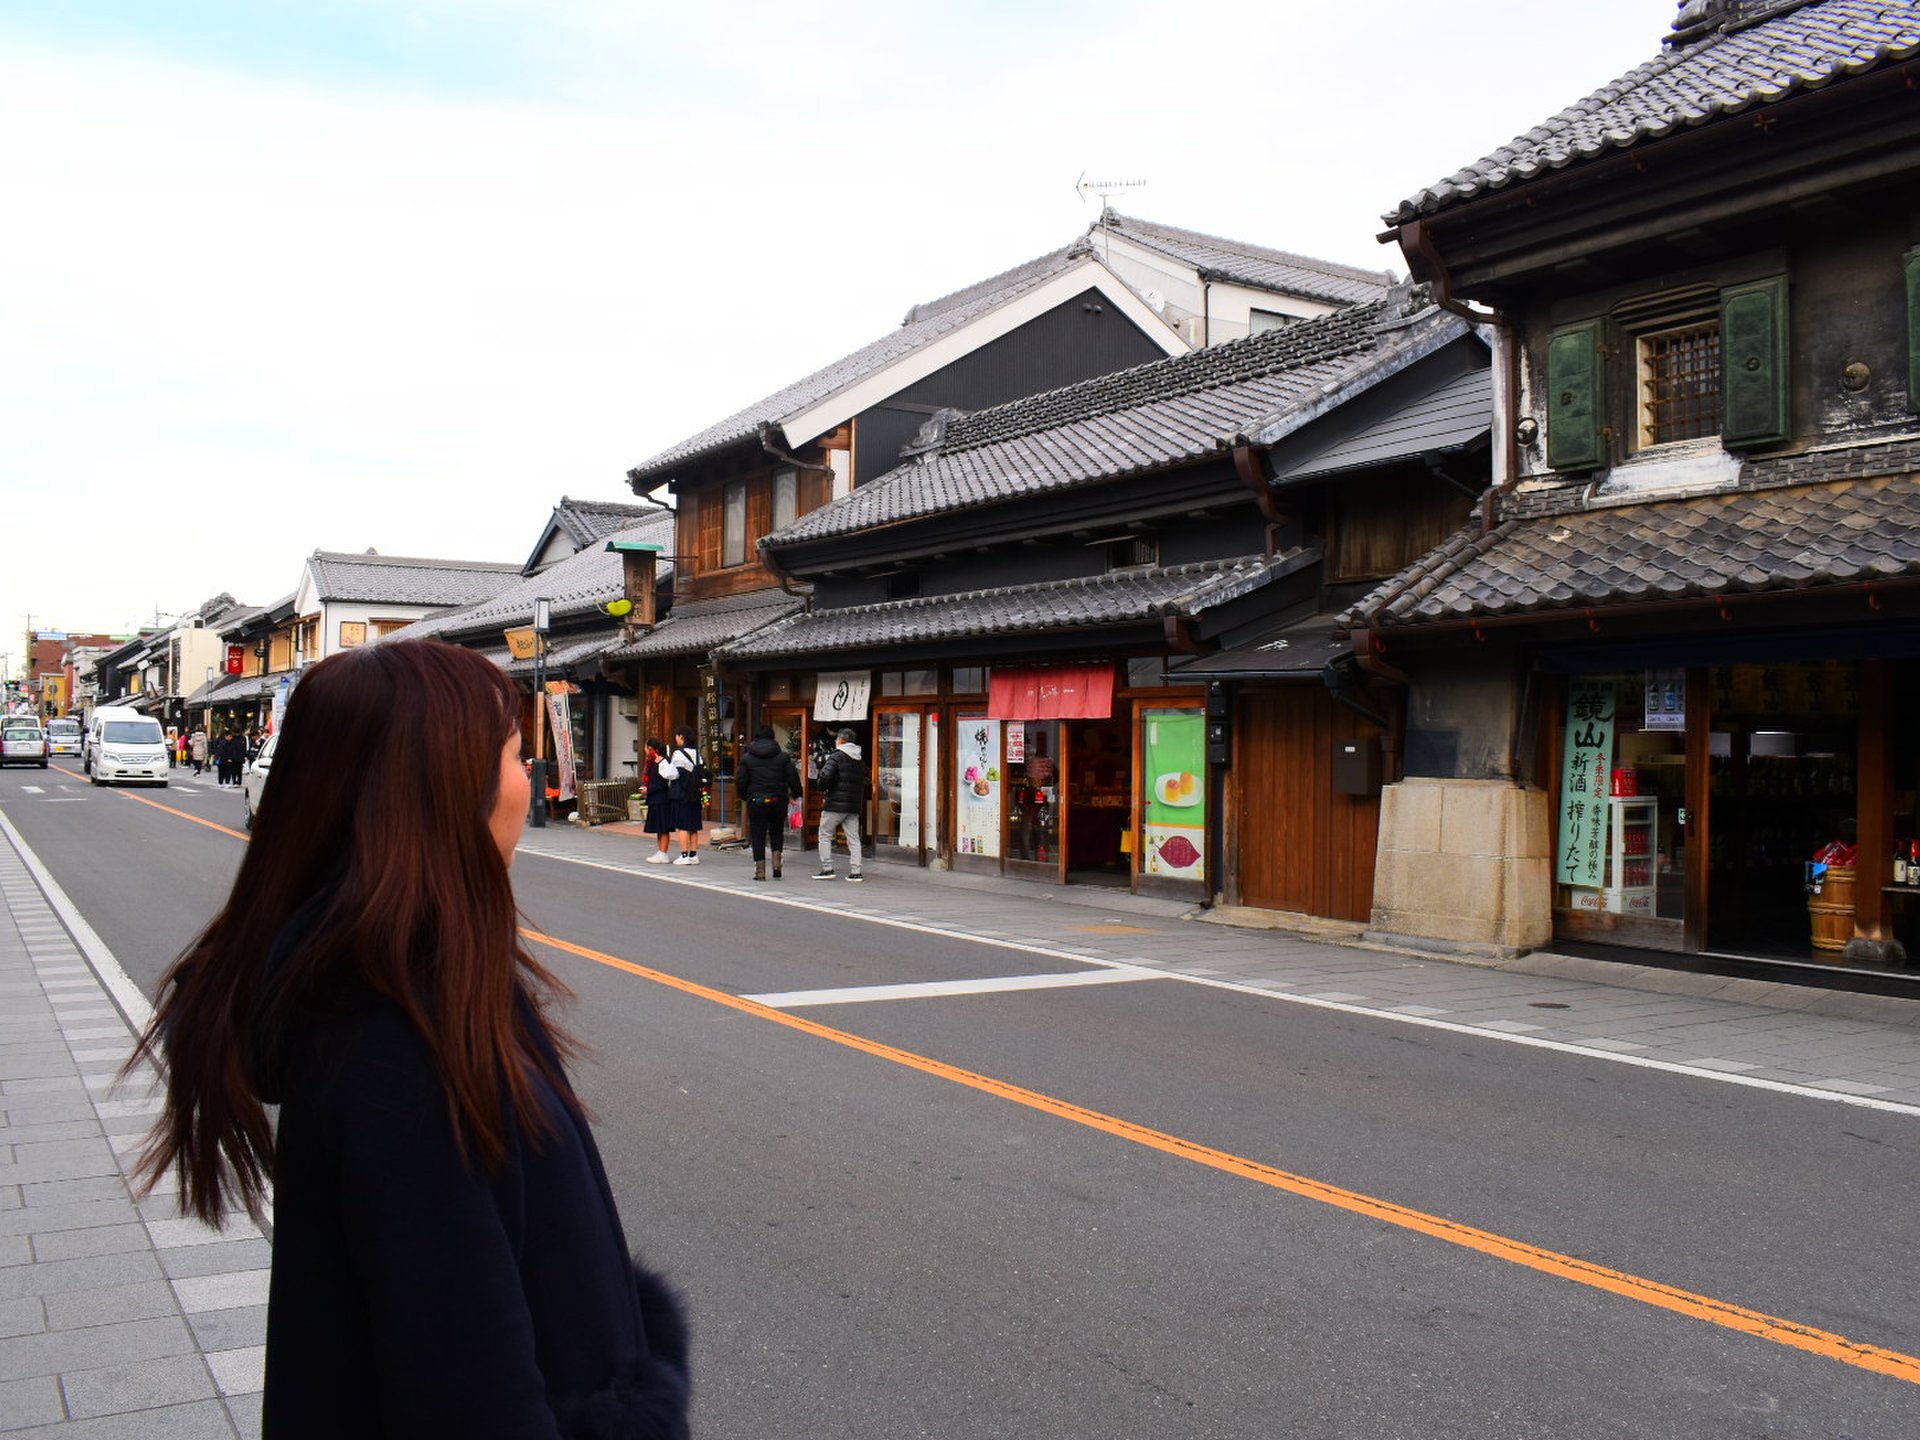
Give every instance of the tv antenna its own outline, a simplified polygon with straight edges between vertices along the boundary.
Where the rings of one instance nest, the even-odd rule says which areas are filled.
[[[1100,197],[1103,215],[1110,207],[1109,202],[1112,194],[1144,188],[1148,182],[1144,179],[1108,180],[1097,180],[1089,181],[1084,171],[1076,182],[1075,188],[1084,202],[1089,195],[1096,195]]]

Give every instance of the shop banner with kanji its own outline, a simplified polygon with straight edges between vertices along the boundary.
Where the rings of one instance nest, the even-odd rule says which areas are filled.
[[[1140,868],[1145,875],[1181,879],[1205,879],[1205,719],[1199,709],[1151,709],[1143,712],[1142,777],[1146,787],[1142,808],[1144,850]]]
[[[571,800],[575,794],[575,770],[576,760],[571,722],[569,697],[564,682],[550,682],[547,701],[556,759],[558,793],[561,800]]]
[[[1570,684],[1565,732],[1557,879],[1569,885],[1597,888],[1603,884],[1607,850],[1611,761],[1615,720],[1615,690],[1613,681],[1575,679]]]

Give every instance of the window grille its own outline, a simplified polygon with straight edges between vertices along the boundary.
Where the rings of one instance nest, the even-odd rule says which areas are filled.
[[[1721,390],[1719,324],[1714,320],[1644,335],[1639,338],[1640,380],[1640,441],[1647,446],[1711,436],[1718,433]]]

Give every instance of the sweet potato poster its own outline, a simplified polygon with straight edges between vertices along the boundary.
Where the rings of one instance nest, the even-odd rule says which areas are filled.
[[[1205,877],[1206,794],[1205,769],[1205,727],[1203,713],[1196,709],[1149,709],[1142,713],[1143,843],[1140,864],[1143,875],[1200,881]]]

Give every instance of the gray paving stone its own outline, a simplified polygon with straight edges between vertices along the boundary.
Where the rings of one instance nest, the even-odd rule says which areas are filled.
[[[237,1272],[263,1270],[271,1264],[271,1247],[268,1241],[257,1238],[187,1247],[159,1249],[157,1253],[163,1269],[170,1278],[181,1279],[188,1277],[225,1275]]]
[[[180,1308],[169,1284],[162,1278],[142,1282],[47,1296],[44,1302],[46,1328],[54,1330],[81,1329],[122,1321],[148,1319],[179,1315]]]
[[[24,1078],[0,1081],[0,1099],[11,1103],[13,1097],[31,1095],[85,1093],[85,1085],[76,1074],[63,1076]]]
[[[229,1350],[265,1344],[267,1308],[261,1305],[195,1313],[188,1316],[190,1327],[203,1351]]]
[[[266,1304],[268,1294],[269,1270],[260,1269],[226,1274],[213,1274],[175,1279],[173,1286],[182,1310],[190,1314],[213,1310],[242,1308]]]
[[[0,1431],[14,1432],[61,1421],[66,1415],[57,1378],[49,1375],[4,1382],[0,1382]]]
[[[226,1408],[220,1400],[208,1400],[182,1405],[79,1420],[68,1420],[56,1426],[26,1429],[15,1432],[15,1440],[232,1440],[233,1431]]]
[[[193,1354],[119,1364],[75,1372],[63,1372],[61,1379],[69,1414],[77,1420],[183,1403],[213,1396],[218,1393],[200,1355]]]
[[[265,1344],[254,1345],[208,1352],[203,1359],[210,1373],[220,1394],[227,1396],[262,1393],[264,1385]]]
[[[0,1379],[15,1379],[33,1375],[53,1374],[183,1354],[198,1355],[190,1331],[179,1316],[163,1316],[154,1318],[105,1324],[81,1329],[58,1330],[0,1340]]]
[[[36,1295],[0,1302],[0,1338],[39,1333],[47,1328],[44,1307]]]
[[[19,1124],[0,1124],[0,1145],[13,1145],[48,1140],[85,1138],[103,1133],[99,1123],[81,1119],[30,1122]]]
[[[33,1253],[31,1245],[27,1237],[23,1235],[0,1236],[0,1267],[9,1267],[30,1265],[33,1261]]]
[[[31,1242],[35,1260],[42,1262],[98,1255],[134,1252],[148,1248],[151,1243],[144,1226],[138,1223],[59,1231],[32,1235]]]
[[[263,1433],[262,1399],[256,1395],[236,1395],[227,1400],[228,1411],[236,1430],[243,1440],[259,1440]]]
[[[86,1291],[164,1279],[163,1273],[156,1257],[149,1252],[79,1258],[0,1270],[0,1301],[38,1294],[47,1299],[51,1317],[54,1297]]]
[[[91,1098],[84,1093],[62,1092],[4,1096],[4,1113],[9,1123],[40,1123],[64,1120],[90,1120],[95,1118]]]
[[[118,1198],[53,1205],[30,1206],[14,1212],[0,1213],[0,1235],[80,1229],[134,1223],[139,1219],[137,1211],[123,1195]]]
[[[128,1198],[126,1183],[117,1175],[45,1182],[20,1187],[27,1206],[50,1206],[109,1200],[124,1200]]]

